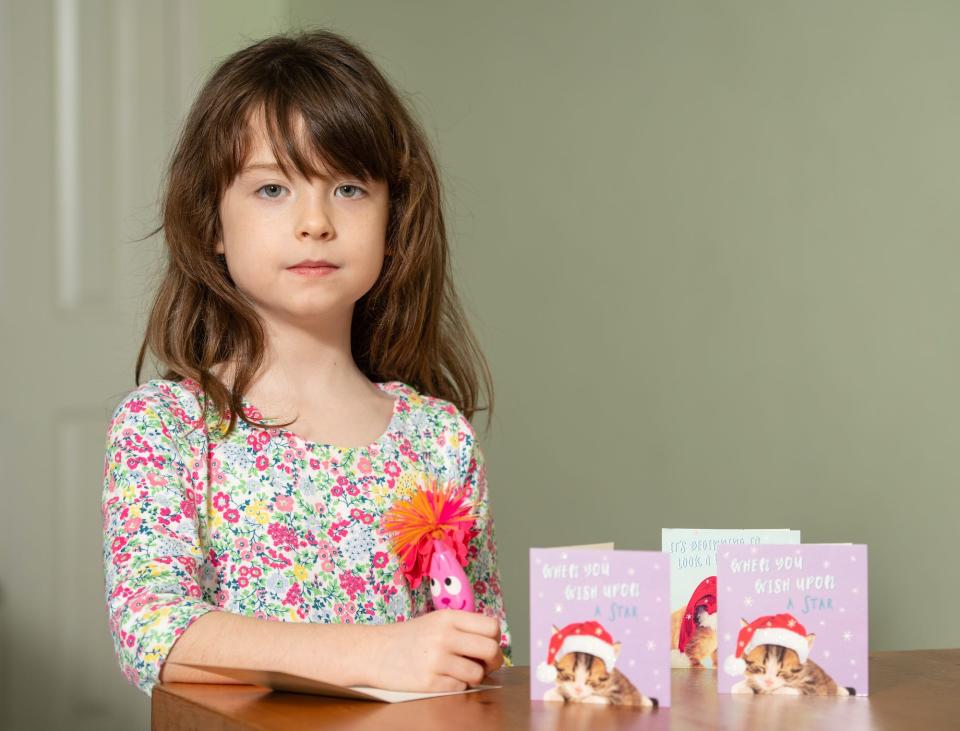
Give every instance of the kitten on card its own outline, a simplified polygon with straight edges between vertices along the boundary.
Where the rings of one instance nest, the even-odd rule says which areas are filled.
[[[731,693],[794,695],[845,696],[856,695],[855,689],[840,686],[818,665],[808,658],[816,635],[806,633],[805,629],[790,613],[759,617],[751,623],[742,618],[736,654],[727,658],[724,669],[731,675],[743,674],[744,678],[731,688]]]
[[[614,641],[601,624],[592,621],[571,624],[561,629],[554,626],[547,661],[537,668],[537,677],[544,682],[555,682],[555,686],[546,692],[543,699],[575,703],[588,703],[655,707],[659,704],[657,699],[644,696],[615,665],[620,653],[620,643]]]

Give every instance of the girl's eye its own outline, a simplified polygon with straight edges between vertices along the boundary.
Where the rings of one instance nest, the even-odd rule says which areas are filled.
[[[280,197],[280,192],[286,188],[278,184],[267,184],[260,187],[256,192],[259,193],[263,190],[264,194],[263,197],[275,199]]]
[[[338,190],[348,189],[354,193],[344,197],[351,198],[358,198],[364,192],[363,189],[355,185],[346,184],[338,187]]]

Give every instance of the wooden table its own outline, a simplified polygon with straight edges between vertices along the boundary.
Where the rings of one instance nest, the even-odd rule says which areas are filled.
[[[960,730],[960,649],[877,653],[870,654],[870,697],[838,698],[771,696],[716,695],[716,675],[710,671],[672,670],[672,708],[651,710],[587,705],[571,705],[529,700],[529,667],[504,668],[492,676],[503,689],[394,704],[345,700],[270,691],[256,686],[174,683],[155,686],[152,698],[152,729],[201,729],[207,731],[312,729],[450,731],[529,729],[557,731],[612,731],[622,729],[670,729],[674,731],[721,729],[771,731],[902,729],[913,731]]]

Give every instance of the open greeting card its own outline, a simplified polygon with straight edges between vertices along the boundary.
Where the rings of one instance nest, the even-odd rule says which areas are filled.
[[[722,670],[718,674],[719,693],[748,693],[790,695],[868,695],[868,599],[867,546],[847,544],[807,544],[803,545],[720,545],[717,550],[719,597],[719,653]]]
[[[671,667],[717,668],[717,645],[716,634],[717,612],[716,579],[717,572],[715,558],[717,546],[723,543],[751,545],[776,543],[783,544],[800,544],[800,532],[786,529],[662,529],[662,551],[670,553]]]
[[[599,547],[536,548],[530,549],[531,675],[531,699],[535,700],[651,707],[670,706],[669,633],[669,571],[668,556],[660,552],[616,550],[609,544]]]
[[[243,683],[261,686],[280,691],[393,703],[500,688],[500,685],[481,685],[461,691],[430,693],[395,691],[363,686],[342,686],[326,683],[302,676],[279,671],[250,670],[241,668],[183,663],[187,666],[232,678]]]

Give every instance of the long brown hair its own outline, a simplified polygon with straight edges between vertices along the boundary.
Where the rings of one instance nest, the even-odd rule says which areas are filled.
[[[222,195],[245,163],[251,143],[250,119],[261,114],[278,164],[285,173],[292,167],[307,179],[316,175],[318,158],[331,171],[365,180],[387,181],[391,195],[384,263],[378,282],[355,304],[350,343],[357,366],[373,381],[400,380],[429,395],[452,401],[468,419],[481,409],[492,415],[493,385],[490,371],[453,287],[438,173],[424,132],[386,79],[357,45],[326,29],[271,36],[228,57],[209,77],[189,111],[170,160],[162,202],[162,223],[154,232],[165,231],[167,265],[153,302],[134,374],[138,386],[147,349],[167,366],[163,378],[197,380],[221,420],[229,408],[228,434],[234,429],[237,416],[257,427],[269,426],[246,417],[241,397],[262,365],[265,333],[253,307],[235,285],[214,245],[222,235],[218,209]],[[236,364],[229,390],[210,369],[226,360]],[[477,406],[481,388],[487,393],[488,405]]]

